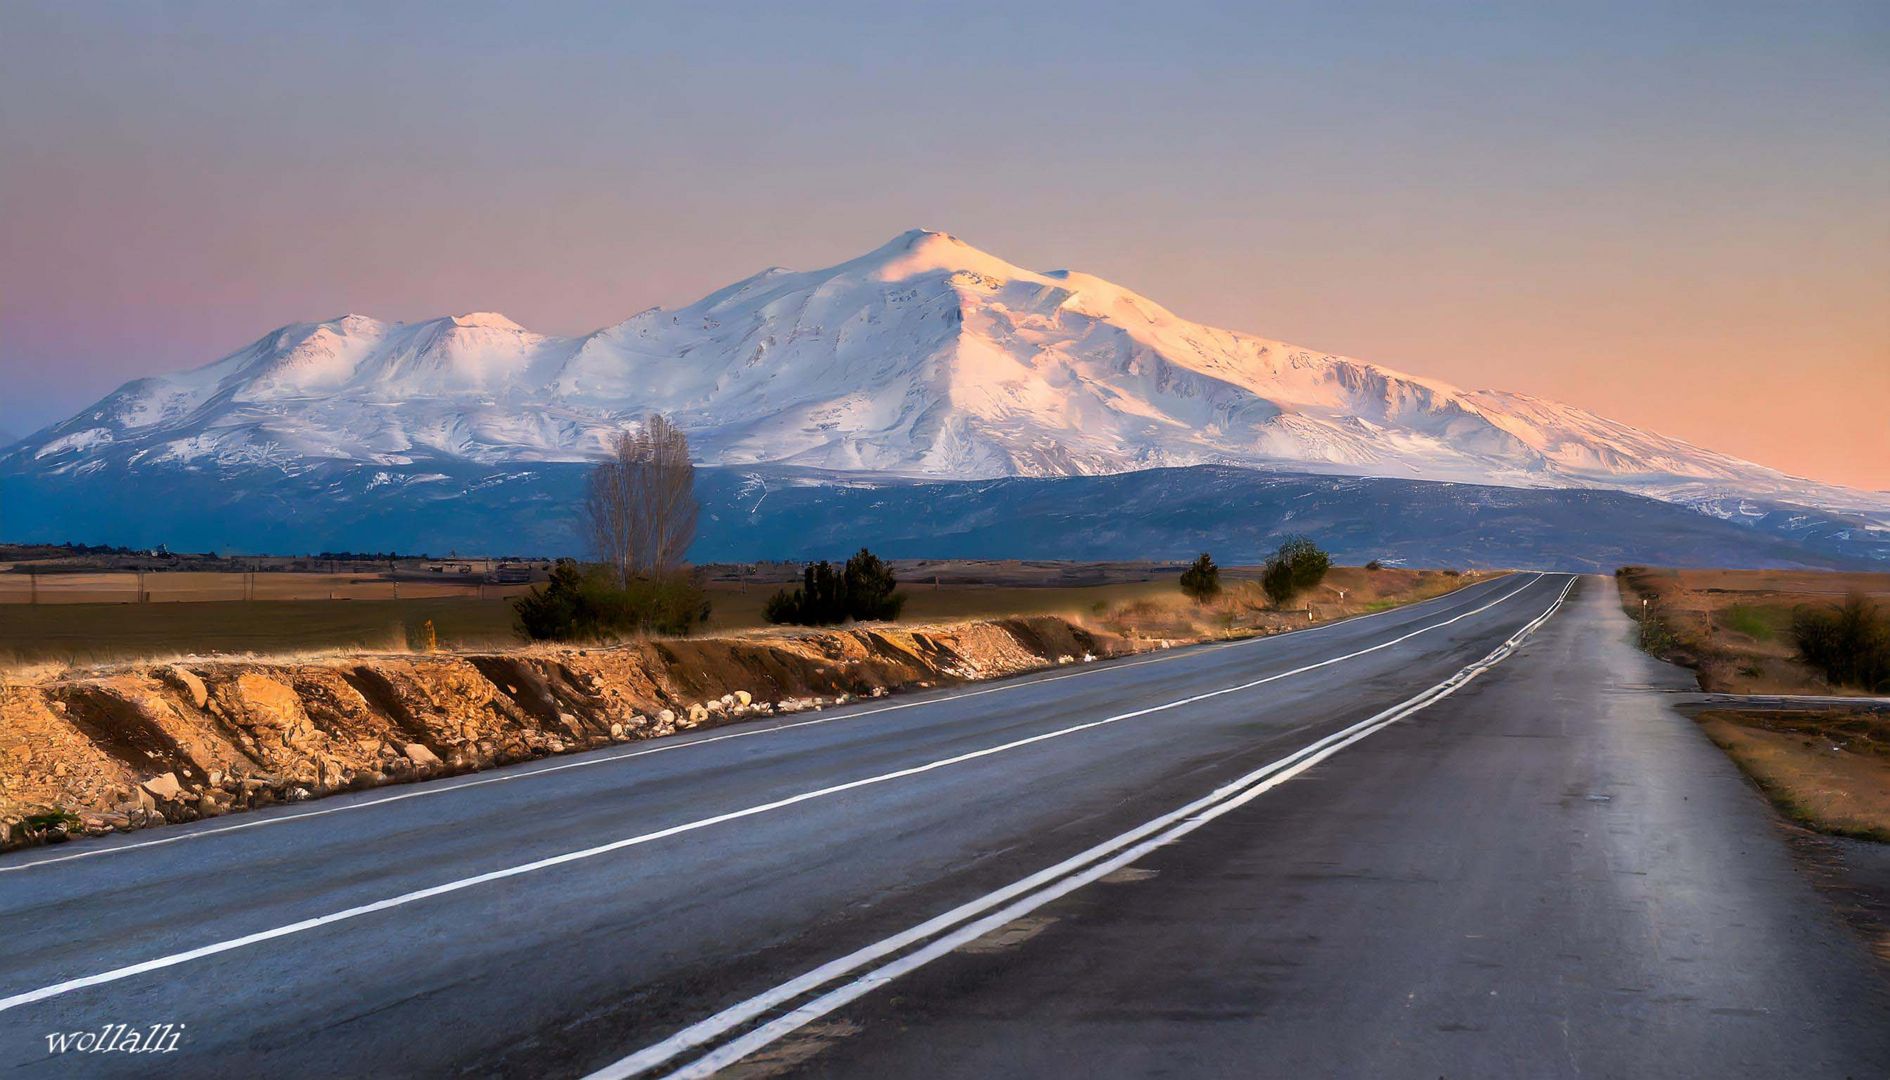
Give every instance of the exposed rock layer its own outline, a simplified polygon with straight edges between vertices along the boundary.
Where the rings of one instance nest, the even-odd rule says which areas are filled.
[[[384,655],[271,661],[218,659],[116,668],[40,681],[0,683],[0,840],[5,846],[197,818],[404,780],[461,772],[737,719],[795,712],[903,687],[1002,676],[1084,658],[1134,651],[1136,643],[1055,617],[1037,616],[926,627],[866,627],[788,635],[654,641],[607,648],[538,648],[481,654]],[[65,827],[29,819],[54,808],[77,818]]]

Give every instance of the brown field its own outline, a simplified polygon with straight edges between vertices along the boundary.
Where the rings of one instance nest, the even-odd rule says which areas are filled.
[[[1620,572],[1623,602],[1632,617],[1641,618],[1645,609],[1673,638],[1654,650],[1667,659],[1696,669],[1704,691],[1746,694],[1853,694],[1861,691],[1828,685],[1820,675],[1795,659],[1790,627],[1794,609],[1805,604],[1834,604],[1856,590],[1890,603],[1890,573],[1799,571],[1681,570],[1628,567]]]
[[[277,572],[249,573],[202,571],[156,572],[87,571],[59,573],[0,573],[0,605],[120,604],[273,601],[385,600],[436,598],[501,599],[525,591],[526,587],[493,585],[474,580],[396,578],[384,573],[311,573]]]
[[[451,649],[493,648],[516,643],[509,598],[526,587],[467,587],[438,582],[397,582],[371,574],[262,573],[253,575],[177,572],[146,574],[147,603],[138,603],[137,575],[100,573],[41,575],[41,602],[0,604],[0,665],[85,664],[215,653],[273,655],[330,651],[402,651],[417,644],[422,624],[432,621],[440,647]],[[1325,583],[1284,612],[1268,610],[1258,593],[1255,568],[1230,568],[1223,574],[1229,590],[1222,602],[1202,608],[1185,600],[1174,582],[1180,568],[1011,563],[902,565],[905,622],[941,622],[989,615],[1062,614],[1135,636],[1183,639],[1213,634],[1270,632],[1427,598],[1478,578],[1431,571],[1335,567]],[[788,575],[781,573],[762,578],[712,574],[710,633],[738,632],[762,626],[761,607]],[[0,589],[16,589],[17,575],[0,574]],[[58,602],[49,598],[55,577],[75,580],[58,586]],[[83,602],[90,596],[121,598],[116,602]],[[1071,580],[1104,580],[1105,584],[1062,584]],[[940,584],[918,578],[927,568]]]
[[[1816,831],[1879,841],[1890,841],[1890,714],[1847,709],[1774,712],[1709,711],[1697,717],[1705,732],[1752,777],[1786,816]]]
[[[433,620],[442,646],[498,645],[513,642],[510,602],[500,599],[404,599],[398,600],[329,601],[325,600],[195,603],[14,605],[0,608],[0,665],[41,663],[84,664],[214,653],[250,653],[270,655],[339,650],[404,651],[425,621]]]

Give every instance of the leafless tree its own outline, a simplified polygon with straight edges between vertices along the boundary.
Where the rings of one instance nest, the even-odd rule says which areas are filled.
[[[628,585],[634,578],[667,574],[679,569],[696,530],[698,507],[693,494],[694,471],[685,434],[663,415],[652,413],[638,430],[619,431],[610,448],[610,456],[595,467],[590,476],[586,504],[586,516],[595,550],[616,571],[621,584]]]

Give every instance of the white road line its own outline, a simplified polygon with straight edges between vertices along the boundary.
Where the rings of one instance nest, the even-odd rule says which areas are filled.
[[[1550,607],[1485,657],[1421,693],[1260,768],[1191,803],[1152,820],[1062,862],[837,960],[727,1009],[591,1074],[586,1080],[621,1080],[655,1068],[745,1025],[778,1007],[955,926],[959,927],[921,948],[871,971],[730,1042],[670,1075],[671,1079],[707,1077],[875,989],[1175,841],[1372,734],[1447,697],[1501,661],[1560,608],[1576,580],[1572,575]],[[1002,909],[966,923],[1002,904]]]
[[[1382,650],[1425,633],[1454,624],[1497,605],[1526,590],[1545,575],[1540,575],[1482,606],[1370,647],[1259,679],[1059,729],[914,766],[838,784],[599,845],[461,879],[115,969],[0,998],[0,1012],[79,990],[166,968],[462,890],[609,853],[849,791],[941,769],[1088,730],[1238,692]]]
[[[795,722],[755,728],[523,770],[452,783],[444,779],[414,786],[405,791],[294,813],[277,814],[128,843],[96,847],[45,858],[0,865],[0,874],[154,847],[461,791],[486,785],[512,782],[570,770],[621,762],[645,756],[709,744],[956,701],[1043,684],[1160,663],[1281,637],[1281,635],[1256,637],[1119,664],[1036,678],[1024,677],[998,685],[919,700],[833,714]],[[1413,604],[1297,630],[1288,637],[1356,623],[1381,615],[1410,610]],[[1461,589],[1432,599],[1459,595]]]

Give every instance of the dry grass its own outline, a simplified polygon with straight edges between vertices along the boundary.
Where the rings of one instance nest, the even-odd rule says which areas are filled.
[[[1853,590],[1890,602],[1890,573],[1798,571],[1682,570],[1629,567],[1621,572],[1623,602],[1632,617],[1641,618],[1645,598],[1648,610],[1672,638],[1654,650],[1664,658],[1696,669],[1703,689],[1713,692],[1752,694],[1857,693],[1828,685],[1818,674],[1796,659],[1789,630],[1794,609],[1802,605],[1833,605]]]
[[[1133,638],[1194,640],[1278,633],[1322,622],[1369,613],[1437,596],[1480,579],[1479,575],[1397,569],[1369,571],[1356,567],[1335,567],[1320,586],[1277,609],[1270,604],[1256,580],[1240,576],[1224,577],[1225,592],[1213,602],[1197,605],[1180,594],[1173,582],[1152,583],[1145,596],[1072,614],[1097,627]]]
[[[901,622],[937,622],[996,615],[1023,614],[1054,614],[1077,615],[1093,611],[1098,605],[1113,606],[1145,601],[1161,602],[1181,597],[1172,581],[1152,581],[1090,586],[985,585],[902,583],[899,590],[906,598]],[[745,591],[731,583],[713,582],[709,587],[712,604],[710,631],[741,630],[765,625],[760,613],[765,602],[782,585],[749,585]]]
[[[266,600],[198,603],[0,605],[0,666],[18,677],[24,669],[60,670],[72,666],[216,654],[271,656],[406,651],[426,621],[433,622],[441,648],[452,650],[516,647],[510,600],[457,597],[410,598],[403,582],[402,599],[318,600]],[[1180,594],[1173,576],[1089,586],[1043,585],[905,584],[904,624],[942,623],[989,616],[1045,614],[1066,616],[1092,626],[1138,638],[1175,641],[1276,632],[1436,596],[1479,578],[1431,571],[1337,567],[1324,584],[1283,612],[1270,609],[1243,569],[1228,572],[1228,592],[1213,605],[1195,605]],[[778,586],[715,581],[709,584],[713,612],[706,633],[742,633],[762,627],[761,606]],[[328,575],[257,575],[260,581]],[[230,580],[241,575],[202,575]]]
[[[1762,788],[1781,811],[1799,823],[1820,832],[1890,842],[1890,715],[1852,710],[1809,710],[1800,712],[1759,712],[1715,711],[1703,713],[1697,718],[1706,732]]]
[[[125,605],[80,604],[0,607],[0,666],[56,663],[85,664],[197,654],[224,653],[274,655],[347,650],[401,651],[425,621],[433,620],[442,644],[461,648],[513,643],[510,604],[505,600],[405,599],[398,601],[275,601]]]

